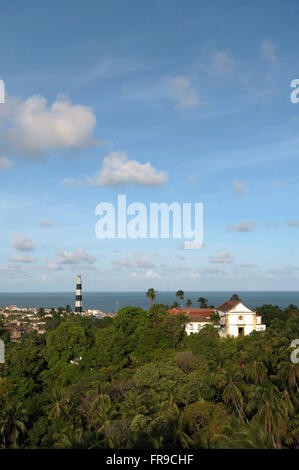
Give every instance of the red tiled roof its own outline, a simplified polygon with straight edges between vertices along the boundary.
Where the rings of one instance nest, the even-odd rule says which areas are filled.
[[[22,332],[18,330],[17,331],[13,331],[10,335],[11,338],[20,338],[22,336]]]
[[[242,302],[239,301],[241,300],[231,301],[233,300],[229,300],[216,307],[216,310],[218,310],[222,312],[227,312],[231,310],[231,309],[235,307]]]
[[[214,309],[212,308],[189,308],[185,307],[187,308],[175,308],[168,310],[168,313],[173,314],[184,314],[193,322],[205,322],[209,321],[209,317],[214,313]]]
[[[208,322],[210,321],[210,315],[206,315],[202,314],[202,315],[197,314],[193,314],[191,315],[187,315],[189,318],[190,322],[201,322],[199,323]]]

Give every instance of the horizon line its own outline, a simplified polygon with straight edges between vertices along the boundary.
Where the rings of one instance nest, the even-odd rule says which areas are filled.
[[[282,293],[280,292],[289,293],[298,293],[299,295],[299,290],[245,290],[231,289],[229,290],[191,290],[193,291],[186,290],[183,292],[193,293],[208,292],[212,293],[235,292],[242,292],[247,293],[253,292],[253,293],[257,292]],[[62,291],[63,290],[51,291],[29,291],[0,291],[0,295],[3,294],[34,294],[41,293],[39,294],[62,293],[72,293],[73,295],[74,290]],[[82,291],[88,293],[145,293],[148,291],[146,290],[131,291],[125,290],[112,291],[108,290],[102,291],[87,290]],[[175,293],[177,290],[158,290],[158,293]]]

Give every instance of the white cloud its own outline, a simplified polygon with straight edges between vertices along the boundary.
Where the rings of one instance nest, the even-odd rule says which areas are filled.
[[[155,267],[155,264],[153,263],[144,256],[143,254],[139,253],[135,253],[135,265],[136,267],[145,268],[150,268]]]
[[[30,251],[34,250],[35,246],[35,244],[31,238],[25,238],[27,237],[22,238],[22,236],[20,233],[16,233],[13,237],[12,242],[11,241],[12,246],[15,250],[22,251],[27,252],[25,251]]]
[[[275,268],[268,271],[268,273],[269,277],[274,278],[298,278],[298,274],[299,268],[290,265],[286,265],[288,266],[277,268]]]
[[[230,52],[226,50],[213,50],[211,57],[211,60],[209,65],[206,69],[208,73],[212,76],[216,78],[231,78],[234,73],[235,67],[235,61]]]
[[[9,159],[6,157],[0,157],[0,171],[3,170],[5,170],[11,168],[15,166],[14,162]]]
[[[60,270],[62,269],[61,265],[57,263],[54,261],[49,261],[47,264],[47,269],[52,270]]]
[[[13,266],[9,266],[1,264],[0,265],[0,271],[4,272],[9,271],[14,269],[18,269],[20,267],[15,266],[11,267]]]
[[[214,257],[210,257],[210,263],[231,263],[233,262],[233,258],[227,251],[223,250],[218,250],[217,255]]]
[[[246,184],[240,181],[236,181],[234,185],[234,192],[239,195],[241,196],[244,195],[246,188]]]
[[[42,227],[53,227],[57,225],[47,219],[40,219],[39,221],[39,225]]]
[[[69,252],[65,250],[61,250],[61,252],[57,254],[56,260],[58,264],[78,264],[79,262],[92,263],[97,259],[89,255],[84,247],[80,247],[73,251],[74,252]]]
[[[134,183],[141,186],[158,186],[162,184],[166,181],[167,175],[163,172],[159,172],[148,162],[143,164],[135,160],[128,160],[127,155],[122,152],[112,152],[104,158],[102,170],[92,177],[87,179],[87,183],[102,186],[116,185],[123,183]]]
[[[263,62],[267,62],[274,63],[276,62],[278,58],[276,52],[276,47],[272,40],[268,38],[264,40],[263,40],[260,45],[260,60]]]
[[[5,146],[12,152],[20,152],[23,154],[38,157],[42,156],[48,151],[53,150],[66,151],[83,149],[94,145],[98,143],[90,137],[96,124],[96,118],[93,110],[89,107],[78,105],[73,105],[63,96],[58,97],[51,106],[47,106],[47,100],[41,96],[33,96],[24,101],[16,101],[5,104],[5,112],[0,112],[0,128],[2,128],[1,136]]]
[[[17,255],[10,258],[11,261],[15,263],[36,263],[37,260],[36,257],[32,256],[27,256],[23,255],[19,254],[21,255]]]
[[[47,263],[47,268],[51,270],[60,270],[62,265],[73,265],[81,263],[85,264],[87,269],[90,264],[94,263],[96,258],[89,255],[84,247],[80,247],[72,252],[68,252],[67,250],[62,250],[57,254],[55,259]]]
[[[190,86],[190,82],[188,78],[184,76],[179,76],[172,78],[171,82],[172,94],[173,98],[177,103],[179,107],[184,108],[191,108],[195,107],[199,105],[199,98],[197,92]]]
[[[133,268],[134,265],[132,261],[127,258],[127,259],[120,260],[116,260],[112,261],[112,264],[116,266],[126,267],[129,268]]]
[[[255,229],[256,229],[257,226],[254,220],[248,220],[250,221],[246,221],[239,224],[235,224],[231,225],[227,228],[227,231],[247,232],[250,232]]]
[[[149,269],[146,273],[146,278],[153,279],[159,278],[159,277],[158,273],[157,273],[153,271],[151,270],[153,269]]]
[[[19,278],[20,274],[23,274],[23,272],[20,266],[20,265],[17,264],[10,266],[0,264],[0,274],[2,274],[6,276],[10,276],[10,278],[14,278],[16,280]],[[16,276],[15,278],[13,277]]]
[[[122,260],[116,260],[112,261],[112,264],[118,266],[130,268],[154,268],[155,264],[153,263],[141,253],[137,252],[135,252],[131,257],[131,259],[127,258]]]

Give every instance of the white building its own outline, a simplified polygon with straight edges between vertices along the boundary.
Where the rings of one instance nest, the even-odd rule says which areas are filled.
[[[228,300],[216,308],[215,311],[219,314],[220,318],[220,334],[224,336],[242,336],[250,334],[253,331],[264,331],[267,327],[261,323],[261,316],[257,316],[256,312],[247,307],[239,300]]]
[[[174,308],[168,311],[171,314],[185,314],[190,319],[186,325],[186,330],[187,334],[196,333],[204,326],[208,324],[214,324],[210,319],[211,315],[218,313],[220,318],[220,325],[213,325],[218,329],[221,336],[242,336],[250,334],[253,331],[264,331],[267,327],[261,323],[261,316],[257,316],[256,312],[245,306],[240,300],[229,300],[215,308]]]
[[[170,310],[169,309],[168,313],[173,314],[182,314],[186,315],[189,319],[188,323],[187,323],[185,328],[188,335],[199,332],[201,328],[208,324],[211,324],[210,317],[216,311],[212,308],[174,308]]]

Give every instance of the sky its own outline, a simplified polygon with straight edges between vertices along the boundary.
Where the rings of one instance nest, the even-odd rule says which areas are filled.
[[[82,275],[84,289],[91,291],[141,291],[153,287],[159,290],[297,290],[299,283],[298,237],[299,233],[298,186],[299,154],[299,104],[291,102],[291,81],[299,77],[298,23],[299,6],[297,1],[175,0],[113,0],[1,1],[0,33],[0,77],[5,83],[5,103],[0,104],[0,291],[73,291],[77,274]],[[98,203],[107,202],[117,207],[118,194],[125,194],[128,203],[139,202],[148,207],[151,202],[203,203],[203,247],[195,250],[186,250],[181,239],[98,239],[94,230],[99,218],[94,212]]]

